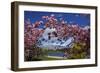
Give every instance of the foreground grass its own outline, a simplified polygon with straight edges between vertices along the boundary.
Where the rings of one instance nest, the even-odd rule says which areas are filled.
[[[68,60],[65,58],[58,58],[45,56],[43,57],[34,58],[30,61],[44,61],[57,60]]]
[[[51,57],[46,56],[42,59],[45,60],[63,60],[63,59]]]

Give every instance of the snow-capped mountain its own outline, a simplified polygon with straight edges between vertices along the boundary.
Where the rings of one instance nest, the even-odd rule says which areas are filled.
[[[61,38],[63,39],[59,39],[56,35],[57,32],[55,28],[49,28],[49,27],[45,29],[44,32],[41,37],[39,37],[37,44],[38,47],[42,48],[55,49],[60,49],[72,47],[70,46],[73,44],[74,38],[72,37],[66,37],[66,39]]]

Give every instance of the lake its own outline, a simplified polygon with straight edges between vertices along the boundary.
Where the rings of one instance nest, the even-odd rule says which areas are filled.
[[[63,57],[64,55],[65,54],[61,52],[57,52],[53,53],[52,52],[48,53],[48,56],[52,56]]]

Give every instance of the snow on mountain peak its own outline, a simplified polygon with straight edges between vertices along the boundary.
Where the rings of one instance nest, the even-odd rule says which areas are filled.
[[[57,48],[58,49],[69,48],[72,43],[73,43],[74,39],[73,37],[67,37],[66,36],[67,40],[63,39],[59,39],[58,37],[54,36],[53,32],[57,33],[56,32],[56,29],[54,28],[49,28],[49,27],[45,29],[43,35],[42,33],[42,38],[41,36],[38,40],[37,46],[41,48],[55,49]]]

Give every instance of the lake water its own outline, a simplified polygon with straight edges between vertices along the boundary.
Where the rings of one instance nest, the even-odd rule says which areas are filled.
[[[63,57],[64,55],[65,54],[61,52],[58,52],[54,53],[48,53],[48,56],[54,56]]]

